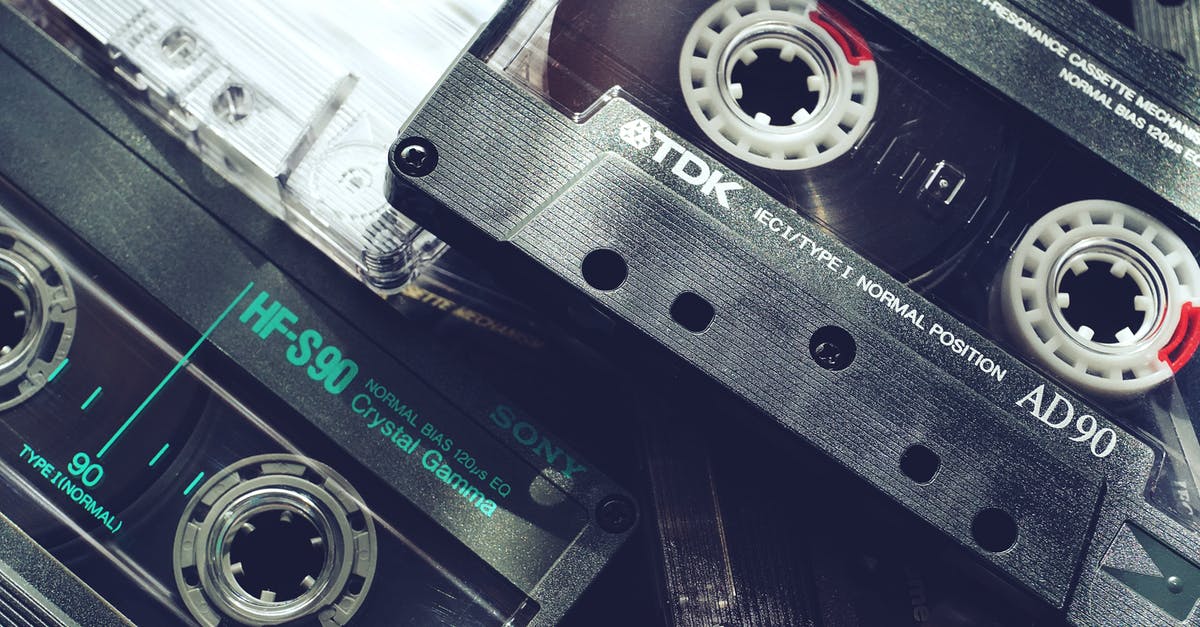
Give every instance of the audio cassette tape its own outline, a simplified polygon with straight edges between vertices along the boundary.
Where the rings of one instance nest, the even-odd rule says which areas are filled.
[[[137,107],[181,140],[209,166],[380,294],[390,297],[444,253],[444,245],[387,205],[382,189],[386,162],[379,160],[400,125],[439,78],[445,66],[472,42],[484,25],[504,4],[499,0],[455,0],[397,5],[362,0],[336,6],[316,1],[293,2],[283,10],[276,3],[223,0],[201,3],[182,3],[165,0],[128,1],[12,0],[11,4],[61,42],[72,54],[107,78]]]
[[[1200,596],[1200,371],[1194,357],[1200,342],[1200,108],[1200,78],[1087,5],[1073,0],[615,0],[534,0],[508,12],[455,64],[400,133],[389,154],[392,204],[449,243],[513,278],[528,299],[644,377],[674,372],[739,398],[899,503],[1060,616],[1081,626],[1196,623]]]
[[[240,188],[230,185],[8,5],[0,10],[0,366],[0,623],[26,625],[556,625],[634,528],[639,513],[631,496],[512,398],[529,393],[492,386],[497,380],[436,340],[438,325],[404,318],[265,213]],[[571,407],[552,411],[588,418],[592,409]]]

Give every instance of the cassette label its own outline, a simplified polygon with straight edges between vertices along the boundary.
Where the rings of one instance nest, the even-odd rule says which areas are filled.
[[[763,242],[763,247],[783,263],[810,275],[820,275],[822,288],[846,297],[842,303],[854,302],[878,324],[886,322],[888,328],[899,329],[910,345],[974,383],[996,387],[1018,407],[1030,404],[1046,384],[1042,379],[1026,376],[1009,378],[1009,360],[993,349],[975,348],[986,344],[982,337],[973,336],[937,307],[914,294],[868,263],[857,260],[857,256],[828,235],[805,223],[792,212],[779,209],[774,201],[732,175],[728,182],[743,190],[730,206],[722,205],[686,180],[679,177],[672,171],[658,180],[714,216],[723,217],[725,224],[735,224],[740,233]],[[653,177],[664,173],[656,154],[651,156],[652,145],[641,151],[629,152],[625,141],[612,141],[621,133],[604,133],[597,130],[606,126],[621,128],[614,122],[629,114],[620,110],[630,105],[615,100],[588,122],[588,137],[600,139],[602,148],[626,155]],[[1037,418],[1046,424],[1059,423],[1058,409],[1067,407],[1065,399],[1053,402],[1052,412],[1043,412],[1039,402]],[[1084,424],[1075,436],[1102,431],[1106,440],[1112,432],[1102,416],[1095,425]],[[1083,411],[1078,419],[1085,424],[1095,420],[1094,411]],[[656,130],[669,144],[679,146],[679,142]],[[1071,405],[1071,418],[1062,427],[1075,423],[1074,409]]]
[[[560,619],[637,520],[632,500],[563,442],[451,359],[420,340],[419,333],[394,319],[378,342],[366,338],[363,320],[333,307],[264,256],[264,240],[251,243],[225,225],[254,205],[231,188],[205,184],[210,174],[153,126],[144,126],[104,84],[6,8],[0,6],[0,98],[11,114],[0,119],[0,309],[24,314],[34,324],[0,324],[0,341],[10,348],[0,359],[0,507],[100,594],[139,624],[318,621],[336,624],[448,621],[457,624],[553,624]],[[600,524],[601,507],[615,500],[628,505],[620,525]],[[508,437],[494,424],[501,413],[511,421]],[[70,86],[56,89],[32,67]],[[219,219],[211,213],[217,205],[233,208]]]
[[[267,290],[253,290],[234,303],[232,312],[242,339],[238,346],[259,343],[276,358],[276,367],[291,366],[321,395],[333,400],[338,410],[325,415],[327,421],[339,423],[338,432],[365,430],[366,436],[354,436],[356,441],[368,441],[379,451],[379,461],[399,482],[415,488],[409,497],[430,515],[444,519],[467,545],[520,585],[532,588],[552,563],[556,552],[565,549],[587,524],[589,515],[556,484],[552,464],[568,458],[560,448],[547,458],[531,446],[530,457],[546,464],[547,473],[494,444],[495,440],[482,426],[499,415],[494,408],[470,421],[454,418],[454,410],[434,396],[419,397],[389,379],[397,367],[342,352],[335,332],[311,325],[312,315],[290,307]],[[517,569],[507,565],[503,557],[509,545],[494,541],[498,534],[537,538],[542,550]],[[514,416],[510,407],[501,415]]]

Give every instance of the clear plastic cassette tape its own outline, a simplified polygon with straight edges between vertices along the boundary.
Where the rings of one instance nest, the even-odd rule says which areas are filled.
[[[393,293],[440,255],[444,246],[387,204],[381,191],[386,167],[383,154],[398,128],[440,78],[446,66],[471,43],[502,3],[498,0],[390,3],[365,0],[334,4],[312,1],[286,3],[225,1],[208,2],[40,0],[14,3],[78,55],[131,93],[132,101],[174,132],[209,165],[368,284],[385,295]]]
[[[31,624],[146,625],[557,625],[634,528],[638,510],[632,498],[512,398],[527,395],[436,341],[437,325],[406,318],[344,275],[298,237],[279,242],[286,229],[213,172],[10,7],[0,6],[0,217],[0,561],[0,623],[15,615]],[[290,150],[281,128],[307,132],[283,111],[325,111],[335,120],[356,99],[335,63],[263,71],[254,84],[305,77],[319,87],[303,98],[259,101],[262,111],[261,144],[248,135],[228,136],[239,154],[266,163]],[[170,90],[174,97],[251,77],[213,65]],[[251,48],[284,41],[231,35],[249,56],[264,54]],[[474,292],[459,299],[477,317],[492,297]],[[142,13],[142,33],[171,19]],[[115,39],[135,49],[139,36],[114,32]],[[327,274],[323,281],[300,275],[296,267]],[[115,28],[97,13],[93,28]]]

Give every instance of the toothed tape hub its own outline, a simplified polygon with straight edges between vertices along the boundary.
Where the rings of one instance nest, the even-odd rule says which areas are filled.
[[[351,486],[331,469],[312,460],[292,455],[265,455],[242,460],[217,473],[200,488],[189,503],[177,531],[175,545],[175,578],[184,602],[198,622],[208,627],[233,622],[244,625],[276,625],[314,616],[325,626],[345,625],[364,602],[376,569],[376,535],[374,523],[362,508],[361,499]],[[301,594],[279,599],[276,589],[247,589],[240,580],[251,568],[272,567],[263,563],[244,565],[232,559],[236,542],[260,542],[265,540],[254,536],[254,521],[273,516],[282,525],[293,525],[314,532],[308,544],[325,552],[318,572],[281,573],[289,586],[302,588]]]
[[[1023,238],[1004,272],[1001,288],[1002,312],[1012,335],[1031,355],[1069,383],[1096,394],[1106,396],[1130,396],[1142,393],[1172,377],[1172,367],[1159,356],[1179,329],[1185,303],[1200,304],[1200,265],[1182,240],[1156,219],[1129,205],[1111,201],[1088,200],[1059,207],[1034,224]],[[1131,302],[1116,302],[1116,290],[1110,307],[1138,321],[1118,330],[1114,338],[1101,338],[1082,320],[1111,312],[1072,312],[1072,293],[1063,286],[1070,276],[1109,271],[1114,281],[1123,281],[1137,288]]]
[[[851,37],[837,28],[834,20],[821,16],[819,3],[811,0],[725,0],[714,5],[700,17],[686,38],[681,57],[680,76],[684,97],[691,113],[707,136],[730,154],[752,164],[777,170],[801,170],[826,164],[849,151],[866,133],[877,107],[879,92],[877,67],[867,54],[854,54],[849,51]],[[790,120],[773,120],[763,113],[747,113],[740,104],[746,87],[732,81],[735,67],[752,65],[767,50],[775,51],[783,62],[804,64],[808,70],[807,89],[816,94],[816,105],[809,110],[799,105]]]
[[[64,362],[75,334],[76,306],[74,291],[65,268],[45,246],[14,230],[5,228],[0,230],[0,289],[10,292],[9,308],[0,313],[15,318],[7,322],[21,328],[15,337],[9,337],[0,343],[0,410],[11,408],[23,402],[44,387],[51,377]]]

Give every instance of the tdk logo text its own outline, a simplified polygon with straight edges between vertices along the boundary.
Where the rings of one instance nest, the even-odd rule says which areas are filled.
[[[652,143],[654,132],[651,126],[646,122],[639,119],[635,119],[623,125],[619,132],[621,139],[638,150],[643,150],[649,147]]]
[[[710,166],[708,162],[685,148],[680,144],[658,131],[654,131],[650,125],[642,120],[634,120],[622,125],[620,132],[621,139],[638,150],[643,150],[653,145],[651,137],[660,144],[652,159],[661,165],[674,155],[679,155],[670,171],[684,181],[699,188],[703,196],[714,196],[722,207],[730,208],[728,194],[745,188],[736,182],[721,182],[726,173]]]

